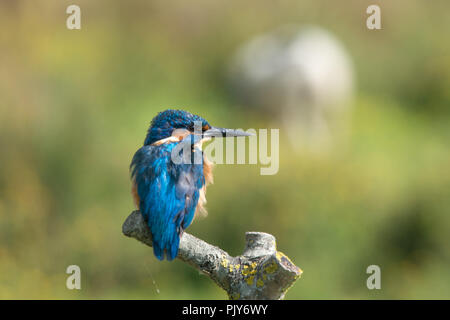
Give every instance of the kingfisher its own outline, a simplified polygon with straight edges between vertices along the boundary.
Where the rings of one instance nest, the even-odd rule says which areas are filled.
[[[154,255],[161,261],[165,256],[169,262],[177,257],[181,237],[185,229],[189,227],[196,216],[200,213],[206,213],[206,187],[213,182],[212,168],[213,164],[207,158],[202,150],[202,144],[215,137],[226,137],[249,136],[250,134],[241,130],[229,129],[211,126],[204,118],[186,111],[169,109],[158,113],[152,120],[142,147],[134,154],[130,167],[132,186],[132,196],[136,207],[142,214],[148,225],[152,235]]]

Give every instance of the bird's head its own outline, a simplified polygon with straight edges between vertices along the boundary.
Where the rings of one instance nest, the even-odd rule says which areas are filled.
[[[246,136],[250,135],[250,134],[240,130],[229,129],[216,127],[211,126],[208,121],[201,117],[183,110],[174,110],[170,109],[158,113],[153,119],[148,130],[144,145],[150,145],[167,138],[180,136],[183,137],[190,134],[195,134],[200,135],[205,139],[213,137],[223,137]]]

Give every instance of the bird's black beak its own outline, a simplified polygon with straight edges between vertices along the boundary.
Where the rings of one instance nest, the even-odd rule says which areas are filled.
[[[215,127],[211,127],[211,128],[204,132],[203,131],[203,136],[206,137],[232,137],[247,136],[251,136],[255,134],[245,132],[241,130],[230,129],[224,128]]]

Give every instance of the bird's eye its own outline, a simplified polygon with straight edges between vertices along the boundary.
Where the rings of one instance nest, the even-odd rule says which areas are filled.
[[[202,127],[203,132],[204,132],[210,129],[211,127],[207,124]]]

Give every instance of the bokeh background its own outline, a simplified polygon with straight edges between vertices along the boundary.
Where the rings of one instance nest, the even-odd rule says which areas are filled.
[[[280,169],[277,175],[260,176],[260,165],[218,165],[215,169],[215,184],[208,189],[208,218],[196,220],[189,232],[236,255],[243,253],[245,231],[263,231],[276,235],[278,247],[305,271],[302,277],[288,293],[286,299],[369,299],[450,298],[450,121],[450,5],[447,0],[425,1],[230,1],[223,2],[197,1],[12,1],[1,0],[0,9],[0,298],[47,299],[111,298],[128,299],[226,299],[226,295],[210,280],[182,262],[157,262],[149,248],[121,234],[121,225],[132,209],[128,168],[133,153],[141,146],[151,117],[167,107],[180,107],[203,116],[215,125],[245,128],[280,128]],[[230,93],[226,70],[235,49],[251,37],[287,23],[318,25],[336,35],[353,59],[356,87],[348,141],[324,153],[293,153],[280,124],[238,102]],[[373,31],[366,29],[366,9],[371,3],[381,6],[382,30]],[[72,3],[81,6],[82,30],[67,30],[65,9]],[[66,267],[73,264],[81,266],[82,290],[66,289]],[[366,267],[373,264],[381,266],[382,290],[366,289]]]

